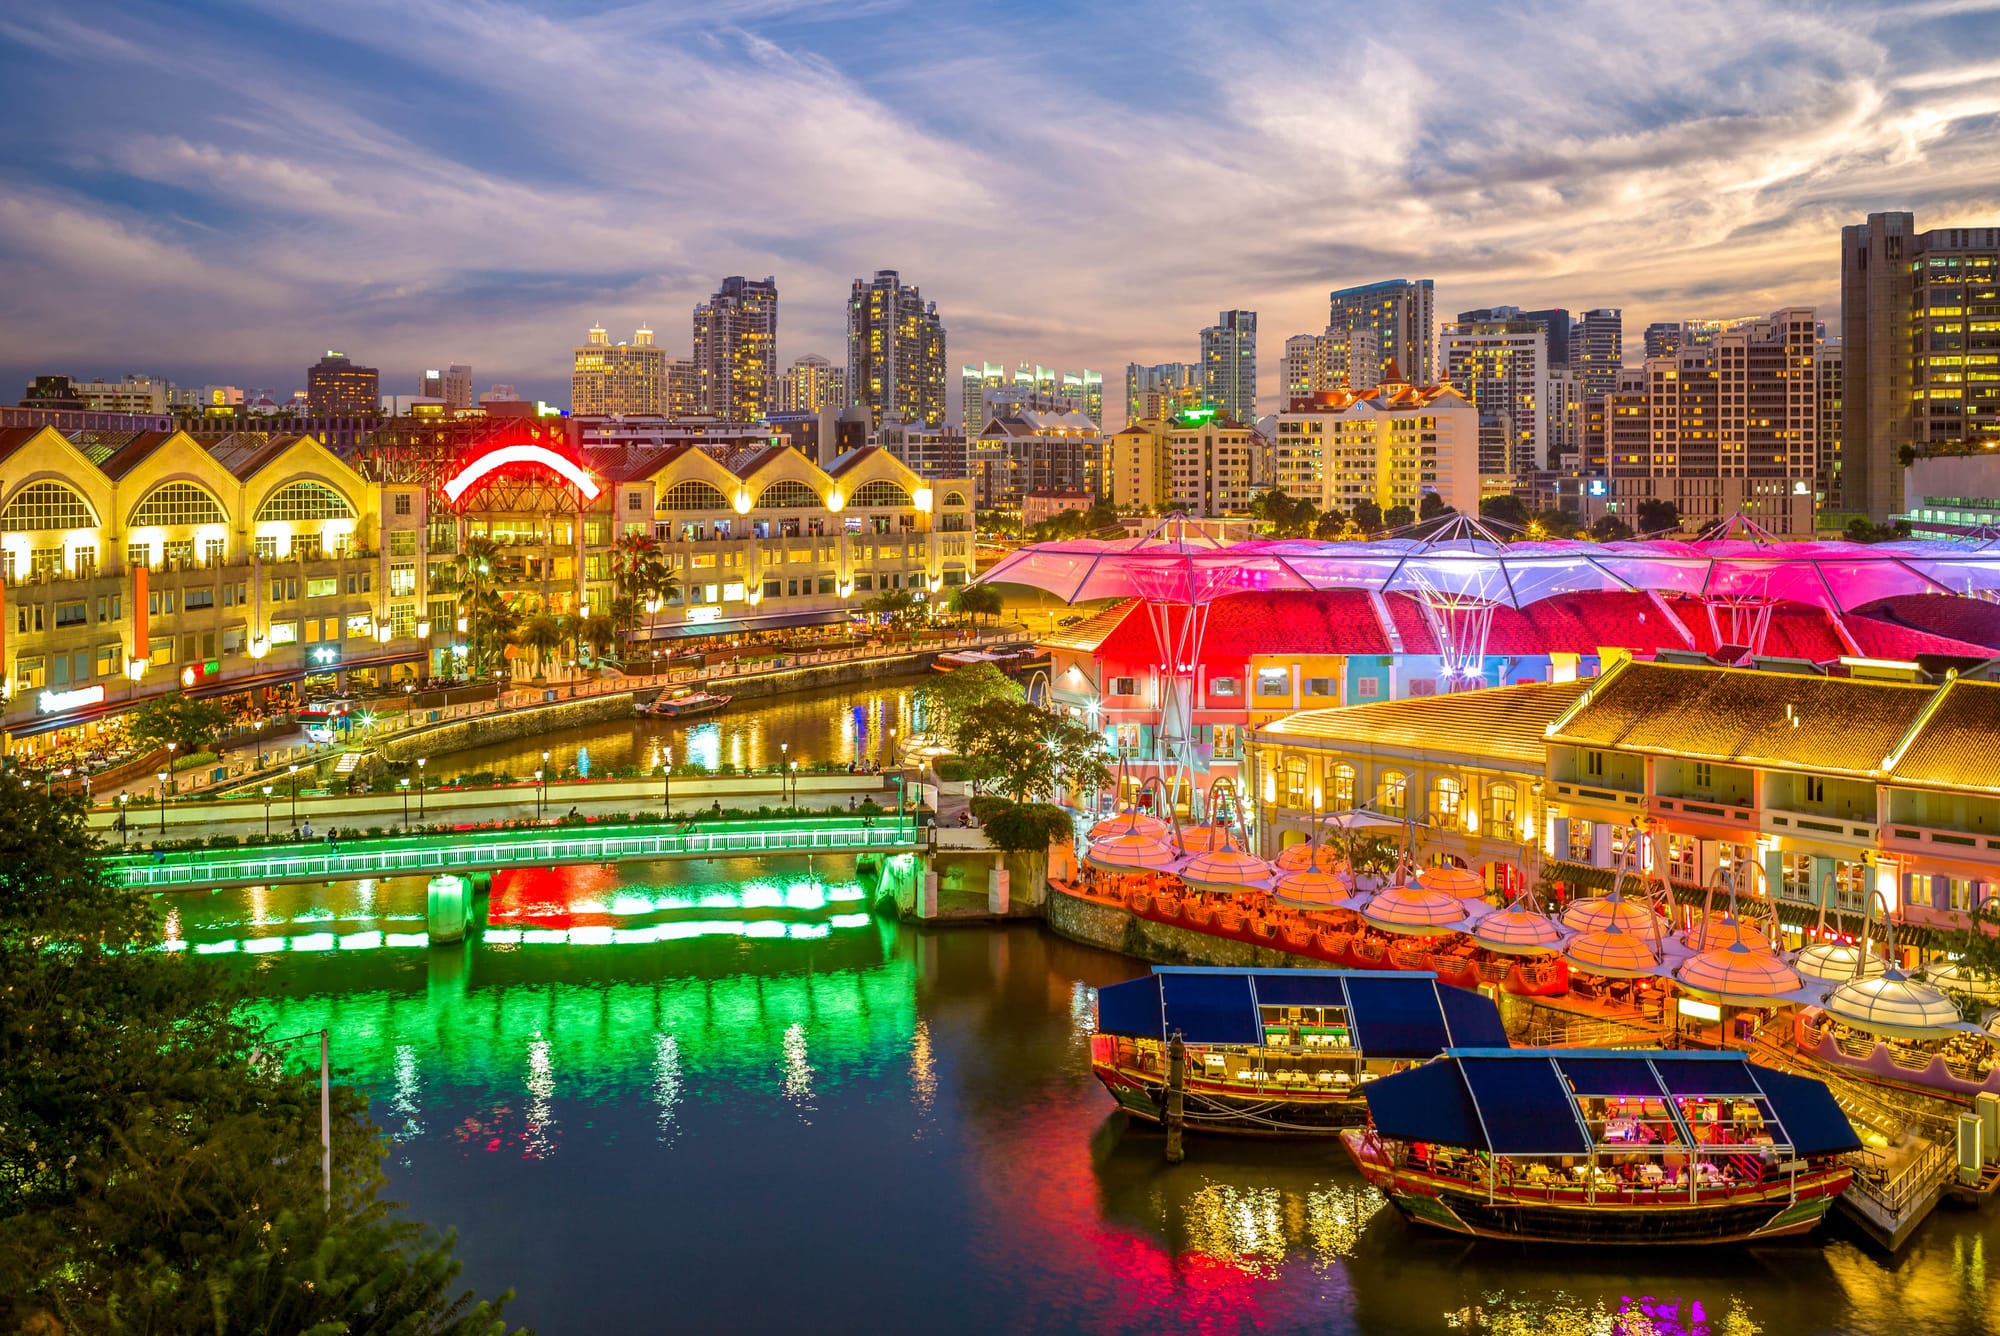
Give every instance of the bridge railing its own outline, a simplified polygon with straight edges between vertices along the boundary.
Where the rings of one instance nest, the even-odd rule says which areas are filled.
[[[915,848],[923,837],[914,821],[853,819],[806,822],[721,822],[692,826],[557,827],[548,830],[470,831],[440,835],[356,841],[346,845],[285,845],[107,858],[107,871],[129,889],[157,889],[425,873],[679,857],[712,857]]]

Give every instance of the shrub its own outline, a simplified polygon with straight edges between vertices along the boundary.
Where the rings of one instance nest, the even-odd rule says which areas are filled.
[[[998,808],[989,808],[990,815],[980,817],[988,838],[994,845],[1009,852],[1032,853],[1045,852],[1051,844],[1067,844],[1072,840],[1073,828],[1070,814],[1060,806],[1044,803],[1006,803]]]

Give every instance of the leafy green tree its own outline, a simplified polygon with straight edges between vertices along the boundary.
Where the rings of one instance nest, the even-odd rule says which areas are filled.
[[[1592,524],[1589,530],[1591,537],[1602,543],[1627,539],[1633,536],[1632,528],[1620,518],[1613,515],[1606,515],[1601,517]]]
[[[1480,516],[1484,519],[1517,529],[1525,530],[1530,522],[1530,515],[1524,503],[1511,494],[1501,494],[1482,498],[1479,507]]]
[[[255,1055],[265,1036],[243,1019],[243,999],[217,961],[161,952],[161,927],[152,902],[105,880],[80,798],[26,792],[0,807],[0,966],[8,985],[0,1017],[0,1328],[17,1331],[155,1333],[398,1332],[485,1336],[505,1330],[497,1308],[457,1292],[450,1244],[393,1215],[379,1196],[383,1143],[360,1094],[343,1088],[332,1099],[330,1208],[321,1180],[318,1077]]]
[[[915,615],[917,604],[909,590],[891,588],[880,591],[865,602],[863,606],[864,611],[894,626],[905,624]]]
[[[975,622],[982,614],[996,619],[1004,612],[1004,599],[998,590],[988,585],[961,585],[954,590],[951,597],[951,608],[956,612],[969,617]]]
[[[1276,538],[1307,537],[1313,533],[1319,518],[1317,503],[1305,498],[1293,498],[1280,488],[1274,487],[1256,496],[1251,505],[1252,518],[1265,524]]]
[[[960,722],[979,710],[995,703],[1016,702],[1025,699],[1022,687],[992,663],[974,663],[946,673],[935,674],[917,687],[913,695],[913,707],[924,735],[942,739],[954,739]]]
[[[1069,812],[1054,804],[1003,802],[980,815],[989,842],[1008,852],[1044,852],[1053,844],[1068,844],[1073,840],[1074,827]]]
[[[1579,520],[1574,512],[1556,508],[1535,511],[1529,520],[1529,536],[1533,538],[1566,539],[1575,537],[1579,531]]]
[[[130,737],[143,747],[162,747],[172,742],[182,757],[212,749],[227,719],[227,714],[217,702],[190,698],[175,692],[143,703],[135,710],[128,728]]]
[[[1382,523],[1387,529],[1396,530],[1407,528],[1415,523],[1416,515],[1409,506],[1400,504],[1389,508],[1383,515]]]
[[[602,662],[617,642],[622,628],[612,616],[601,613],[595,613],[580,620],[576,629],[577,639],[591,650],[593,659]]]
[[[1457,513],[1446,505],[1438,493],[1426,490],[1422,494],[1418,511],[1418,520],[1426,521]]]
[[[1356,502],[1351,513],[1352,522],[1364,533],[1371,534],[1379,533],[1384,528],[1384,514],[1379,504],[1371,499],[1363,499]]]
[[[1647,498],[1638,503],[1635,514],[1637,532],[1650,535],[1676,530],[1680,527],[1681,517],[1676,503],[1660,498]]]
[[[1336,508],[1327,510],[1320,515],[1314,527],[1313,536],[1322,540],[1333,540],[1342,538],[1348,534],[1354,524],[1347,515]]]
[[[976,785],[996,789],[1016,802],[1053,797],[1066,788],[1081,790],[1105,787],[1111,779],[1104,737],[1076,721],[1018,700],[995,702],[957,718],[953,736],[954,749],[968,763]]]
[[[518,636],[519,647],[534,659],[536,680],[544,678],[551,660],[559,658],[567,640],[565,629],[556,617],[544,611],[532,614],[521,626]]]

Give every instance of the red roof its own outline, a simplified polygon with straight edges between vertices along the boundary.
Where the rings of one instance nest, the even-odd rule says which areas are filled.
[[[1958,643],[1968,643],[1992,651],[2000,651],[2000,606],[1977,599],[1938,594],[1922,594],[1893,597],[1864,605],[1849,624],[1867,618],[1942,637]]]

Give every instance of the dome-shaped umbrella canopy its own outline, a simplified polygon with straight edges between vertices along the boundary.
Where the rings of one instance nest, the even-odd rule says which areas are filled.
[[[1179,874],[1188,885],[1207,891],[1231,893],[1244,890],[1262,889],[1272,873],[1269,864],[1247,853],[1225,849],[1196,855],[1181,868]]]
[[[1482,897],[1486,891],[1484,879],[1480,874],[1470,869],[1452,866],[1432,866],[1421,869],[1416,880],[1424,888],[1459,897],[1474,899]]]
[[[1657,974],[1660,963],[1649,942],[1615,924],[1580,933],[1570,941],[1563,954],[1572,966],[1585,973],[1612,978],[1637,978]]]
[[[1376,894],[1361,911],[1361,916],[1372,925],[1399,935],[1426,936],[1446,935],[1459,930],[1466,918],[1464,903],[1457,897],[1415,886],[1396,886]]]
[[[1099,821],[1089,829],[1089,838],[1093,841],[1100,841],[1118,835],[1135,834],[1154,839],[1163,839],[1169,830],[1167,824],[1159,819],[1135,812],[1120,813]]]
[[[2000,976],[1981,976],[1966,968],[1962,962],[1953,962],[1925,971],[1925,981],[1943,992],[1963,995],[1982,1002],[2000,1001]]]
[[[1996,1038],[2000,1038],[2000,1008],[1996,1008],[1985,1015],[1982,1023],[1983,1027],[1988,1034]]]
[[[1235,849],[1239,847],[1231,832],[1226,827],[1211,825],[1192,825],[1181,828],[1176,838],[1179,848],[1185,853],[1191,855]]]
[[[1769,941],[1765,932],[1756,925],[1726,914],[1712,916],[1707,922],[1705,940],[1702,924],[1698,922],[1681,934],[1681,941],[1687,946],[1705,951],[1725,949],[1739,943],[1753,950],[1769,950]]]
[[[1351,895],[1352,888],[1346,877],[1331,872],[1310,869],[1280,872],[1272,886],[1272,894],[1280,904],[1308,910],[1325,910],[1342,907],[1336,903]]]
[[[1615,893],[1607,896],[1585,898],[1569,905],[1562,913],[1563,925],[1581,933],[1592,933],[1614,928],[1627,933],[1650,935],[1655,915],[1650,905],[1642,901],[1628,900]]]
[[[1858,977],[1867,978],[1882,974],[1888,967],[1883,959],[1857,945],[1827,941],[1812,944],[1799,951],[1792,965],[1802,975],[1836,983],[1846,982],[1857,977],[1857,961],[1859,965]]]
[[[1937,1038],[1954,1031],[1961,1021],[1957,1005],[1938,989],[1909,979],[1901,970],[1891,967],[1876,977],[1850,981],[1831,990],[1822,1006],[1826,1012],[1849,1026],[1884,1037],[1911,1039]]]
[[[1310,843],[1299,843],[1290,846],[1281,851],[1273,861],[1273,866],[1284,873],[1312,869],[1328,873],[1340,871],[1345,861],[1338,850],[1329,845],[1317,845]]]
[[[1179,860],[1179,854],[1161,840],[1137,834],[1120,834],[1092,843],[1084,861],[1097,868],[1116,871],[1163,871]]]
[[[1563,934],[1556,923],[1537,909],[1505,908],[1486,916],[1470,931],[1473,940],[1486,949],[1505,955],[1532,955],[1552,953],[1560,950]]]
[[[1688,991],[1724,1004],[1758,1005],[1802,987],[1800,976],[1775,953],[1738,941],[1728,946],[1705,950],[1682,963],[1674,977]]]

